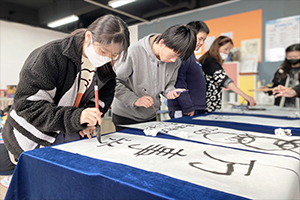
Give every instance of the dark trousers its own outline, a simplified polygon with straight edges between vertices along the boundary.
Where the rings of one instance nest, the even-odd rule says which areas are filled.
[[[56,139],[53,144],[53,145],[65,143],[78,140],[82,139],[80,135],[79,134],[79,133],[72,134],[68,134],[60,133],[56,138]]]
[[[199,114],[203,114],[206,112],[203,110],[195,110],[194,116],[201,115]],[[171,119],[175,118],[174,115],[175,115],[175,111],[169,111],[169,115]],[[187,115],[182,115],[185,116]]]
[[[118,131],[128,128],[126,127],[122,127],[122,125],[127,125],[141,123],[145,122],[156,121],[156,117],[153,118],[153,119],[142,121],[136,121],[129,118],[124,117],[117,115],[113,113],[112,116],[112,121],[114,124],[117,132]]]
[[[0,153],[1,157],[0,162],[0,175],[12,175],[16,165],[13,164],[10,160],[8,152],[4,144],[5,143],[0,143]]]

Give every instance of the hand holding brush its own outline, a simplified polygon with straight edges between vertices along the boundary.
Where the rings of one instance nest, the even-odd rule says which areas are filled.
[[[154,106],[154,104],[152,104],[152,106],[156,114],[156,121],[160,121],[158,119],[158,114]],[[150,97],[150,96],[145,88],[144,89],[144,90],[147,96]]]
[[[99,99],[98,90],[98,86],[96,78],[94,79],[95,81],[94,89],[95,95],[95,106],[98,110],[99,108]],[[101,127],[99,123],[97,123],[96,126],[96,137],[99,143],[103,143],[101,141]]]

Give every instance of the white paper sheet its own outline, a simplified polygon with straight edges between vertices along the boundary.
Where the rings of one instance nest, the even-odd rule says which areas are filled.
[[[243,57],[243,61],[241,66],[240,73],[254,73],[258,71],[257,69],[258,65],[258,56],[256,55],[252,56],[247,56]]]
[[[208,51],[214,40],[216,39],[215,36],[210,36],[206,38],[205,43],[205,52]]]
[[[233,32],[225,32],[220,34],[221,36],[225,36],[231,38],[233,41]]]
[[[242,40],[241,43],[241,52],[242,60],[249,56],[254,56],[259,60],[261,53],[260,48],[261,50],[261,45],[260,38],[255,38],[257,39]],[[255,70],[254,72],[256,72]]]
[[[116,133],[102,136],[103,144],[97,142],[96,138],[58,145],[53,147],[62,150],[83,155],[94,158],[123,164],[149,171],[159,173],[199,185],[253,199],[296,199],[300,197],[299,192],[299,160],[291,157],[279,156],[251,152],[234,149],[183,141],[164,139],[153,137],[140,136],[116,132]]]
[[[156,131],[162,133],[185,139],[212,144],[225,146],[229,147],[261,152],[266,153],[272,153],[285,156],[292,156],[296,158],[300,157],[300,136],[289,136],[281,137],[274,135],[255,132],[249,131],[243,131],[232,129],[213,126],[205,126],[189,124],[182,123],[160,122],[146,122],[148,123],[143,123],[131,125],[125,125],[128,127],[144,130],[145,129],[151,129]]]
[[[218,113],[223,113],[221,112],[230,113],[240,113],[249,114],[262,115],[262,118],[264,115],[275,116],[288,117],[295,118],[299,118],[299,124],[300,122],[300,109],[298,108],[291,108],[285,107],[271,106],[267,107],[261,106],[256,106],[253,108],[263,108],[266,110],[245,110],[229,108],[223,108],[220,110],[215,112]]]
[[[234,122],[241,123],[252,124],[268,126],[274,126],[274,128],[279,127],[285,128],[283,127],[289,127],[300,128],[300,120],[288,120],[272,118],[260,117],[254,116],[250,116],[242,115],[244,116],[238,115],[219,115],[209,114],[211,115],[203,116],[199,116],[192,119],[197,120],[211,120],[215,121]]]

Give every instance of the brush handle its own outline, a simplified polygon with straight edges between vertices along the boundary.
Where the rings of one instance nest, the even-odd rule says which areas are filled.
[[[189,92],[189,90],[187,89],[185,90],[175,92],[178,93],[182,93]],[[166,96],[168,93],[169,92],[165,92]]]
[[[94,88],[95,92],[94,90],[95,94],[95,106],[98,110],[99,108],[99,100],[98,89],[98,85],[95,85]]]
[[[251,89],[247,90],[250,91],[261,91],[266,92],[271,91],[275,89],[275,90],[279,87],[274,87],[276,88],[265,88]],[[283,89],[290,89],[290,87],[286,87]]]
[[[157,116],[158,114],[153,104],[152,105],[152,106],[156,114]],[[150,96],[145,88],[144,87],[144,92],[145,90],[146,95],[150,97]]]
[[[175,92],[178,93],[182,93],[190,91],[187,89],[185,90]]]
[[[95,78],[95,84],[94,88],[95,96],[95,106],[98,110],[99,108],[99,99],[98,88],[97,81]],[[96,129],[96,137],[99,143],[103,143],[101,141],[101,128],[99,124],[97,122]]]

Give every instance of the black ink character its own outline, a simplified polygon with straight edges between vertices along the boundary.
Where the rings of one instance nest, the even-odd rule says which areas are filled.
[[[184,129],[188,127],[194,127],[194,125],[188,124],[176,124],[176,125],[169,127],[168,127],[161,129],[161,131],[159,132],[167,133],[171,131],[174,131]]]
[[[193,133],[198,134],[206,134],[211,133],[219,129],[217,128],[205,128],[201,129],[193,131]]]
[[[213,142],[228,144],[240,144],[256,150],[273,151],[283,151],[283,150],[292,152],[300,155],[299,149],[300,145],[300,139],[286,140],[286,139],[269,136],[259,136],[246,133],[239,134],[237,133],[224,132],[220,131],[219,132],[217,128],[214,129],[210,128],[206,128],[198,130],[197,130],[192,133],[198,134],[202,134],[204,138]]]
[[[245,133],[247,134],[233,134],[236,136],[230,137],[226,140],[229,141],[237,141],[235,142],[251,148],[259,150],[272,151],[279,151],[286,150],[300,155],[299,149],[300,145],[300,139],[288,140],[283,139],[281,138],[277,138],[265,136],[257,136],[249,134]],[[269,145],[260,145],[262,144],[271,144]]]
[[[240,163],[227,161],[216,158],[210,155],[205,151],[204,150],[204,155],[214,160],[216,160],[222,163],[225,163],[227,167],[227,168],[226,172],[222,172],[214,171],[202,168],[197,165],[204,165],[200,162],[190,162],[189,165],[200,170],[211,173],[219,175],[227,175],[227,176],[231,175],[234,171],[234,165],[248,165],[248,169],[245,175],[243,176],[250,176],[251,172],[252,171],[254,166],[255,160],[251,160],[249,164],[247,163]]]
[[[230,120],[230,116],[222,115],[209,115],[208,117],[212,119],[213,120],[221,120],[228,119],[229,118]]]
[[[141,144],[133,144],[128,146],[129,148],[141,150],[136,153],[133,155],[139,156],[143,155],[145,156],[155,154],[153,155],[163,156],[167,156],[169,155],[168,159],[169,159],[176,155],[179,156],[185,156],[187,155],[179,154],[185,149],[179,149],[176,153],[174,148],[168,148],[160,144],[156,145],[149,145],[148,147],[144,148],[135,148],[135,146],[139,146]]]
[[[118,139],[112,138],[110,138],[108,139],[112,141],[110,142],[102,142],[101,145],[96,146],[99,147],[104,147],[102,146],[114,147],[114,144],[123,144],[123,142],[131,141],[130,139],[122,138]]]

